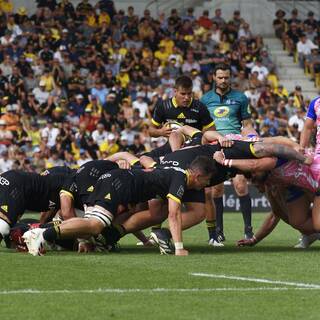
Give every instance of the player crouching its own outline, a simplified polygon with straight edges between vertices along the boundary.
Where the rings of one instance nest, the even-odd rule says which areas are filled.
[[[169,215],[169,225],[173,240],[175,244],[175,255],[188,255],[188,251],[184,249],[182,239],[181,216],[181,201],[186,188],[200,190],[207,186],[212,175],[216,173],[216,169],[215,162],[208,157],[199,156],[192,162],[187,170],[176,168],[167,167],[146,172],[141,170],[113,170],[99,178],[94,191],[88,201],[90,205],[86,209],[84,218],[73,218],[63,222],[60,226],[56,226],[46,229],[36,229],[28,231],[23,236],[29,249],[29,253],[33,255],[39,255],[42,247],[45,241],[52,242],[57,239],[70,238],[84,238],[99,234],[105,227],[110,226],[114,217],[124,211],[129,205],[133,205],[159,197],[163,199],[168,199]]]

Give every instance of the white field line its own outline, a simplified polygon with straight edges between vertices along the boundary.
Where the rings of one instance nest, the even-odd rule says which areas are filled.
[[[127,288],[101,288],[97,289],[77,290],[44,290],[32,289],[10,290],[4,290],[0,291],[0,295],[40,294],[115,294],[148,293],[182,293],[221,292],[239,292],[262,291],[278,291],[301,290],[317,290],[320,288],[308,287],[244,287],[224,287],[220,288],[153,288],[149,289]]]
[[[263,279],[247,277],[233,276],[215,274],[197,273],[190,273],[190,275],[199,277],[216,278],[233,280],[240,281],[252,282],[269,284],[273,284],[289,286],[293,286],[298,288],[315,289],[320,289],[320,285],[316,284],[302,283],[296,282],[292,282],[275,280]]]

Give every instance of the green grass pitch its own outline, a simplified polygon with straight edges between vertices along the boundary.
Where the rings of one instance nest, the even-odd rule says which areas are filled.
[[[43,257],[36,257],[26,254],[17,253],[0,248],[0,319],[46,319],[140,319],[220,319],[256,319],[260,320],[267,319],[319,319],[320,278],[319,273],[319,244],[315,243],[309,250],[292,249],[298,238],[298,233],[283,223],[263,242],[252,248],[236,248],[234,244],[242,235],[243,224],[241,214],[225,214],[225,232],[227,239],[225,248],[212,248],[207,245],[207,232],[204,224],[184,232],[184,242],[191,254],[187,257],[160,256],[156,249],[135,247],[136,240],[131,236],[123,239],[121,253],[80,255],[76,253],[49,253]],[[254,214],[254,228],[258,227],[264,218],[264,214]],[[206,276],[197,276],[193,274],[205,274]]]

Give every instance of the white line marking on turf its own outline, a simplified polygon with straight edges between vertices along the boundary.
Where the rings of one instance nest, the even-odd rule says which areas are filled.
[[[264,279],[245,277],[233,276],[214,274],[198,273],[190,273],[190,275],[194,276],[203,277],[216,278],[234,280],[241,281],[254,282],[259,283],[276,284],[290,286],[292,286],[300,288],[316,289],[320,289],[320,285],[316,284],[303,283],[293,282],[274,280]]]
[[[87,290],[44,290],[32,289],[10,290],[6,290],[0,291],[0,295],[6,295],[29,294],[102,294],[110,294],[143,293],[190,293],[213,292],[225,291],[228,292],[239,292],[262,291],[277,291],[300,290],[317,290],[320,288],[308,287],[246,287],[223,287],[221,288],[168,288],[134,289],[126,288],[128,289],[114,288],[86,289]]]

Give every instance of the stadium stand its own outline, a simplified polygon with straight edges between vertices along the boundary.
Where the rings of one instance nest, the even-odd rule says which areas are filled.
[[[164,140],[151,138],[148,132],[149,118],[158,99],[172,96],[174,79],[183,73],[190,75],[194,84],[194,93],[198,98],[213,87],[212,72],[215,63],[226,62],[231,65],[234,78],[233,86],[245,92],[249,99],[256,130],[263,136],[276,135],[286,135],[297,141],[308,101],[304,98],[299,85],[290,93],[279,82],[276,65],[262,37],[258,35],[242,17],[240,11],[235,10],[231,19],[216,11],[212,20],[206,9],[197,17],[191,8],[183,15],[173,8],[169,15],[152,16],[149,10],[145,10],[142,16],[136,15],[134,7],[130,7],[126,10],[118,10],[113,1],[98,1],[94,6],[85,0],[74,6],[71,1],[37,1],[36,12],[29,12],[23,7],[14,8],[12,1],[2,0],[0,4],[0,153],[0,172],[15,168],[38,172],[46,168],[63,164],[76,167],[92,159],[101,159],[120,150],[143,151],[162,144]],[[314,20],[298,24],[312,43],[311,53],[297,55],[289,32],[294,22],[275,22],[276,35],[284,39],[284,43],[319,86],[318,53],[314,49],[319,46],[319,23]]]

